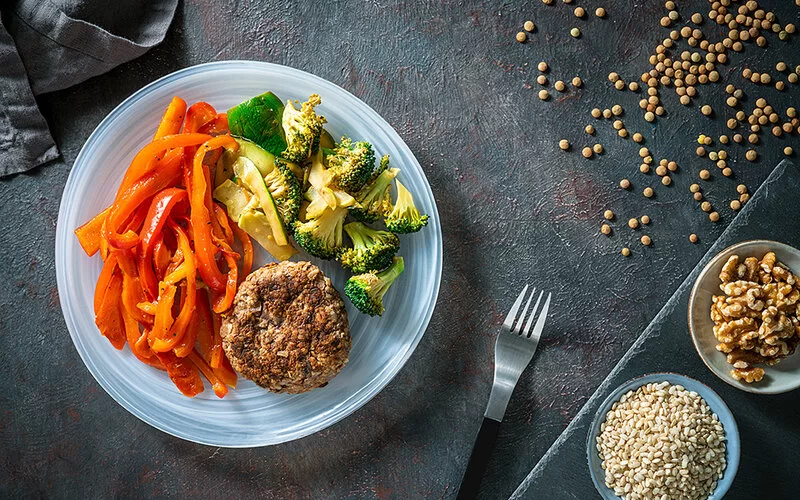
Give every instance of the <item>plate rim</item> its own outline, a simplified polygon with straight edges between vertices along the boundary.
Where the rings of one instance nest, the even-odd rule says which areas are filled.
[[[207,446],[230,448],[253,448],[276,445],[300,439],[324,430],[343,420],[364,406],[392,382],[414,352],[429,327],[440,294],[443,266],[443,239],[438,206],[427,175],[413,152],[394,127],[369,105],[342,87],[321,77],[294,67],[263,61],[234,59],[236,60],[213,61],[185,67],[167,74],[143,86],[124,99],[101,120],[84,142],[72,165],[62,193],[56,227],[55,248],[55,268],[59,295],[66,289],[67,267],[64,243],[75,228],[67,228],[62,216],[65,212],[68,195],[75,187],[77,172],[74,167],[83,159],[87,145],[101,133],[116,116],[162,85],[186,75],[209,70],[242,69],[257,66],[267,70],[289,72],[310,81],[332,86],[363,105],[372,113],[371,119],[377,122],[391,141],[401,149],[405,149],[421,173],[433,210],[429,215],[433,222],[427,229],[434,229],[435,270],[431,298],[425,309],[418,335],[414,337],[400,357],[390,364],[391,370],[382,381],[359,396],[359,391],[369,386],[363,386],[349,397],[357,396],[356,402],[348,408],[334,415],[322,416],[314,429],[304,425],[302,429],[292,431],[277,439],[260,441],[256,443],[225,443],[193,437],[187,432],[183,433],[166,428],[160,421],[149,419],[145,413],[131,403],[107,380],[100,376],[88,353],[83,349],[77,325],[72,323],[66,301],[60,300],[61,309],[70,338],[84,365],[95,380],[114,401],[137,418],[155,429],[183,440]]]

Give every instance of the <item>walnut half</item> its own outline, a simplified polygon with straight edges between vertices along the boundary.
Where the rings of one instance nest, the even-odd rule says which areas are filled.
[[[719,276],[722,295],[713,296],[710,315],[714,324],[713,331],[718,343],[716,347],[718,351],[727,354],[727,362],[733,366],[731,374],[735,379],[749,383],[762,381],[765,373],[764,369],[753,365],[764,364],[773,365],[794,352],[800,342],[800,279],[787,267],[778,261],[774,252],[768,252],[760,260],[754,257],[747,257],[742,263],[738,255],[732,255],[723,266]]]

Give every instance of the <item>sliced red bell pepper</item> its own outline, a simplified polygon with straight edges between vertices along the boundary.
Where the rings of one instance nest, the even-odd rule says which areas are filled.
[[[186,115],[185,133],[196,133],[208,124],[214,122],[218,115],[215,109],[207,103],[202,101],[192,104],[188,109]]]
[[[202,392],[204,388],[202,380],[196,367],[188,358],[178,358],[172,351],[161,353],[156,353],[157,357],[165,367],[170,378],[179,390],[185,395],[189,397],[193,397]]]
[[[124,249],[131,248],[140,242],[140,238],[136,231],[128,230],[122,233],[125,221],[134,214],[141,204],[172,184],[179,178],[181,171],[181,156],[168,154],[160,166],[135,182],[125,193],[123,197],[114,203],[106,219],[104,236],[112,247]]]
[[[226,287],[226,278],[220,269],[216,261],[217,248],[213,242],[211,227],[211,215],[206,204],[206,193],[209,189],[203,167],[203,159],[206,152],[222,147],[234,150],[238,149],[238,144],[231,136],[219,136],[208,141],[201,146],[195,154],[192,171],[190,193],[191,219],[197,263],[197,269],[203,280],[212,290],[222,293]]]
[[[163,283],[160,284],[160,291],[156,308],[156,312],[153,322],[153,326],[149,333],[148,341],[151,347],[158,339],[165,340],[174,320],[172,313],[175,296],[177,291],[177,287]],[[161,351],[153,349],[154,352],[165,352],[169,350]]]
[[[175,232],[184,256],[184,260],[181,266],[184,270],[178,270],[174,272],[185,272],[182,296],[183,300],[177,317],[164,336],[157,335],[151,343],[151,348],[157,352],[164,352],[172,349],[182,341],[188,326],[195,311],[196,297],[196,271],[193,254],[187,237],[177,225],[172,224],[171,229]],[[171,282],[176,281],[168,275],[163,282],[166,286],[172,286]],[[159,317],[159,307],[157,307],[156,321]],[[194,340],[192,340],[190,347],[194,347]]]
[[[212,137],[206,134],[188,133],[181,133],[160,138],[148,144],[139,151],[128,168],[117,192],[115,200],[120,201],[131,186],[150,172],[157,168],[165,153],[175,149],[175,154],[183,155],[181,148],[200,145]]]
[[[146,342],[142,343],[140,341],[142,337],[146,337],[146,332],[140,331],[139,325],[131,315],[127,314],[126,310],[123,307],[120,311],[123,319],[127,341],[129,347],[131,351],[137,359],[145,363],[160,369],[164,369],[162,364],[150,349]]]
[[[179,134],[186,112],[187,105],[185,101],[175,95],[167,107],[157,130],[154,136],[154,141],[169,135]]]
[[[192,350],[188,355],[188,357],[191,361],[209,381],[211,384],[216,396],[222,398],[228,393],[228,386],[219,378],[215,372],[196,351]]]
[[[115,348],[119,350],[124,347],[126,340],[126,335],[121,312],[121,299],[123,284],[123,277],[121,273],[114,273],[110,280],[101,305],[95,318],[95,322],[102,335],[106,337]]]
[[[119,274],[116,254],[112,254],[105,261],[97,282],[95,289],[93,306],[95,315],[98,315],[111,280],[115,273]]]
[[[83,249],[88,256],[93,256],[100,248],[100,242],[103,232],[103,224],[107,216],[112,208],[109,206],[89,221],[77,228],[74,232],[77,237],[80,244]]]
[[[153,262],[157,276],[160,279],[165,276],[167,267],[169,265],[170,257],[169,249],[163,240],[163,236],[159,236],[154,244],[153,255]]]

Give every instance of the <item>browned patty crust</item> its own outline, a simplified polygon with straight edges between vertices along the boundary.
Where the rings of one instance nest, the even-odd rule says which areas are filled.
[[[273,392],[299,393],[323,386],[335,376],[347,362],[351,345],[351,337],[344,303],[339,293],[319,268],[308,262],[270,263],[251,273],[237,291],[230,313],[224,318],[221,328],[223,347],[232,366],[244,377]]]

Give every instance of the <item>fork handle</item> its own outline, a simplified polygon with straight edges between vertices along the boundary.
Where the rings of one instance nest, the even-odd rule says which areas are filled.
[[[476,439],[468,465],[463,477],[457,498],[457,500],[472,499],[477,497],[480,484],[488,463],[497,438],[500,422],[491,418],[484,417],[482,424]]]

